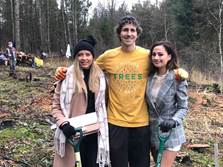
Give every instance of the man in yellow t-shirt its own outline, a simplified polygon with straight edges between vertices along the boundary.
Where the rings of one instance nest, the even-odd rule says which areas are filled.
[[[126,51],[121,47],[113,49],[107,51],[99,57],[96,61],[102,70],[106,71],[109,83],[108,90],[109,94],[108,103],[108,119],[109,123],[119,126],[124,127],[139,127],[148,125],[148,114],[146,102],[144,97],[145,93],[145,85],[147,80],[148,74],[148,50],[142,48],[136,45],[133,50]]]
[[[149,121],[148,110],[145,98],[145,91],[148,74],[149,58],[149,51],[136,45],[136,41],[142,30],[139,24],[135,18],[131,16],[126,16],[121,19],[116,27],[116,32],[120,41],[121,46],[110,50],[108,50],[98,57],[96,61],[100,68],[105,71],[108,77],[108,111],[109,133],[111,163],[112,167],[128,167],[128,163],[130,167],[148,167],[150,162],[149,155],[150,144],[149,141]]]
[[[150,147],[149,119],[148,110],[145,97],[146,84],[148,76],[149,64],[149,50],[136,46],[136,41],[142,30],[137,20],[131,16],[124,16],[119,22],[116,27],[116,32],[120,41],[121,46],[116,48],[105,51],[104,53],[97,58],[96,62],[102,70],[104,70],[108,78],[108,113],[109,131],[110,153],[111,163],[112,167],[149,167],[150,161],[149,155]]]

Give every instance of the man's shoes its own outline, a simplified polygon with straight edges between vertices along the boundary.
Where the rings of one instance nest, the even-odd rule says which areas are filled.
[[[15,78],[13,79],[17,79],[17,77],[16,73],[9,73],[9,76]]]
[[[17,77],[15,73],[13,75],[14,80],[15,79],[17,79]]]

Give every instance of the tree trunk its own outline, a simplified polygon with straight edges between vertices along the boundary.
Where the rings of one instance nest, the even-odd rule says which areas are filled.
[[[219,79],[221,84],[222,82],[223,68],[222,52],[222,15],[223,1],[221,1],[221,3],[219,5],[219,28],[218,39],[219,47],[220,61],[220,69],[221,67],[220,72],[220,77]]]
[[[72,17],[73,27],[74,43],[74,47],[76,45],[78,40],[77,33],[77,8],[78,10],[77,5],[77,0],[73,0],[75,1],[71,4],[73,4],[72,7],[73,13]]]
[[[15,0],[15,31],[16,47],[19,51],[20,49],[21,44],[20,41],[20,2],[19,0]]]
[[[71,21],[69,16],[69,12],[67,15],[67,24],[66,22],[67,26],[68,34],[68,38],[69,42],[67,42],[71,45],[69,46],[72,46],[71,34],[70,29],[70,25]],[[67,8],[69,4],[67,1],[68,0],[65,0],[65,8],[67,12]]]
[[[47,25],[46,18],[44,16],[44,11],[43,13],[42,6],[43,6],[42,3],[43,1],[41,0],[36,1],[38,2],[38,3],[37,7],[38,5],[39,19],[39,24],[41,44],[40,46],[41,46],[40,50],[45,51],[48,49],[47,44],[48,44],[47,41],[47,27],[46,23]]]
[[[11,16],[12,30],[12,39],[14,42],[15,38],[15,30],[14,17],[14,9],[13,0],[10,0],[11,12]]]
[[[212,26],[216,32],[218,37],[218,48],[220,60],[220,73],[219,80],[220,84],[222,83],[223,67],[223,63],[222,46],[222,14],[223,4],[223,0],[220,0],[218,6],[219,4],[219,7],[217,11],[218,13],[218,15],[213,13],[210,9],[209,6],[209,1],[207,1],[207,5],[209,13],[214,20],[216,20],[217,23],[214,23],[214,21],[209,21],[209,22]]]
[[[64,42],[62,48],[66,48],[66,45],[68,41],[67,34],[66,24],[65,17],[64,2],[64,0],[61,0],[61,9],[62,19],[62,23],[64,30],[64,38],[65,44]]]
[[[164,2],[165,3],[164,10],[164,32],[165,40],[168,40],[168,31],[167,18],[167,10],[166,12],[167,5],[166,4],[168,3]],[[157,3],[158,3],[158,2],[157,1]]]
[[[43,46],[44,37],[43,32],[43,26],[42,13],[41,4],[41,0],[37,0],[37,4],[38,2],[37,6],[39,15],[39,24],[40,38],[40,45],[41,49],[40,47],[41,50]]]
[[[50,14],[49,0],[47,0],[47,49],[50,54],[51,50],[50,47],[51,49],[50,38],[50,16],[49,12]]]

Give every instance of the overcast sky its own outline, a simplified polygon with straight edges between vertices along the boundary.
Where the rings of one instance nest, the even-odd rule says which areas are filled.
[[[146,0],[117,0],[116,1],[115,0],[116,4],[117,7],[123,3],[123,1],[126,1],[124,2],[128,5],[128,9],[131,9],[132,5],[139,1],[142,2]],[[111,0],[90,0],[92,3],[92,7],[91,5],[90,11],[94,11],[93,10],[97,5],[99,2],[104,6],[106,6],[107,2]],[[155,3],[156,1],[157,0],[150,0],[151,3]],[[163,0],[159,0],[157,1],[162,1]]]
[[[116,0],[115,3],[116,1],[117,6],[118,6],[124,2],[122,1],[126,1],[125,2],[128,6],[130,9],[132,5],[139,1],[142,2],[146,0]],[[104,5],[109,1],[111,0],[90,0],[92,3],[92,8],[94,8],[99,2]],[[151,3],[155,3],[157,1],[155,0],[150,0]]]

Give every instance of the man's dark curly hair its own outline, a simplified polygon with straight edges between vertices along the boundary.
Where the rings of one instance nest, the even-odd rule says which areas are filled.
[[[134,24],[132,25],[136,26],[136,28],[138,36],[142,33],[142,29],[139,23],[136,19],[135,17],[128,15],[126,16],[125,16],[122,18],[121,19],[118,24],[117,24],[115,28],[115,32],[116,32],[118,36],[118,38],[124,25],[129,24]]]

